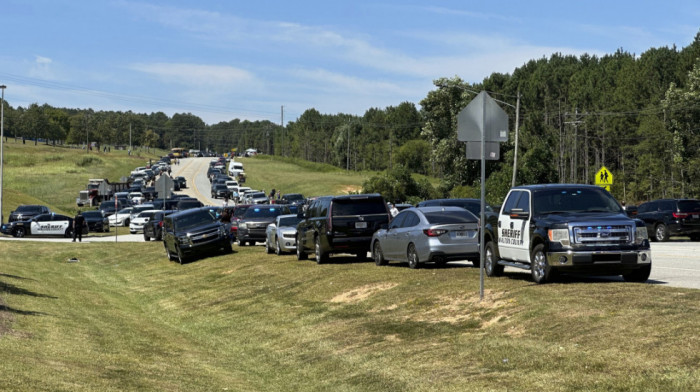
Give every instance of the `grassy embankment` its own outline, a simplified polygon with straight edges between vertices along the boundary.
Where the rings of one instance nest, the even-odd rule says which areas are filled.
[[[469,267],[427,268],[414,271],[398,264],[382,267],[336,256],[326,265],[266,254],[261,246],[237,248],[235,254],[203,258],[182,266],[166,260],[161,243],[43,243],[27,240],[0,243],[0,390],[94,391],[98,390],[411,391],[550,390],[573,391],[700,391],[699,291],[588,279],[573,279],[541,286],[533,284],[526,273],[515,273],[486,281],[486,299],[479,302],[479,270]],[[324,173],[308,172],[301,177],[325,182]],[[50,206],[71,209],[74,198],[72,189],[69,200]],[[279,188],[297,189],[290,183]],[[47,162],[38,156],[33,162]],[[67,263],[73,257],[81,261]]]

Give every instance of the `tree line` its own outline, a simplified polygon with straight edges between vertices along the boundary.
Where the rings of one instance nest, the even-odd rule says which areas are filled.
[[[511,132],[515,127],[515,102],[520,100],[518,156],[516,183],[594,183],[594,173],[604,164],[614,175],[613,194],[619,199],[634,203],[661,197],[700,197],[700,36],[699,32],[690,46],[680,49],[673,47],[652,48],[639,55],[621,50],[600,57],[586,54],[579,56],[557,54],[529,61],[509,74],[494,73],[479,83],[470,84],[457,77],[443,77],[434,81],[435,86],[418,104],[407,102],[384,108],[370,108],[362,116],[347,114],[323,114],[311,108],[285,126],[269,121],[234,120],[210,125],[191,113],[175,114],[171,117],[161,112],[146,114],[127,112],[80,110],[33,104],[26,108],[5,106],[5,135],[49,143],[129,145],[164,148],[179,147],[225,152],[255,148],[264,153],[329,164],[353,171],[385,171],[383,180],[376,178],[366,184],[366,188],[383,189],[378,184],[395,187],[396,179],[406,182],[406,172],[438,177],[440,185],[433,189],[427,180],[401,189],[412,190],[395,196],[406,199],[430,196],[478,196],[480,171],[478,161],[467,161],[463,144],[457,140],[457,114],[482,90],[504,103],[503,108],[509,115]],[[487,198],[494,203],[500,203],[511,183],[515,151],[514,136],[512,131],[510,141],[501,145],[501,161],[487,163]]]

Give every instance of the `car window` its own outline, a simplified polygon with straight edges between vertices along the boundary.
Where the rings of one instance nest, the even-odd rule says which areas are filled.
[[[402,212],[397,215],[390,223],[388,227],[390,229],[396,228],[401,226],[407,215],[407,212]]]
[[[601,188],[585,188],[556,188],[537,191],[537,196],[534,200],[534,212],[537,214],[544,214],[568,212],[602,212],[621,213],[622,209],[615,199]]]
[[[473,223],[477,223],[477,218],[471,213],[467,211],[437,211],[435,212],[430,212],[424,214],[426,218],[430,224],[452,224]]]
[[[522,192],[522,194],[518,200],[516,206],[514,207],[521,210],[524,212],[529,212],[530,210],[530,196],[529,192]]]
[[[518,200],[523,192],[521,191],[514,191],[509,194],[509,195],[504,205],[503,209],[503,213],[508,214],[510,214],[512,210],[517,204]]]
[[[206,224],[211,223],[216,221],[216,217],[211,213],[207,210],[197,210],[193,212],[185,215],[177,217],[174,223],[174,227],[178,230],[185,230]]]
[[[411,211],[406,211],[406,216],[402,223],[401,222],[401,227],[405,228],[409,227],[413,227],[419,224],[420,223],[420,219],[415,213]]]
[[[683,201],[678,201],[678,208],[680,212],[700,212],[700,201],[696,200],[681,200]]]
[[[676,211],[676,202],[672,200],[665,200],[660,203],[660,210],[663,211]]]
[[[297,226],[297,225],[300,221],[299,217],[293,216],[292,217],[288,217],[280,218],[280,222],[279,226]]]
[[[339,216],[364,215],[371,214],[380,214],[387,213],[386,206],[382,199],[378,198],[360,199],[355,199],[352,198],[348,199],[337,199],[333,201],[332,216]]]

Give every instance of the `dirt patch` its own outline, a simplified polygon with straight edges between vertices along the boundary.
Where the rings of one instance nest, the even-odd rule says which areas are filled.
[[[351,185],[345,185],[347,186],[342,186],[339,190],[340,193],[343,194],[359,193],[362,189],[361,186]]]
[[[479,322],[480,328],[487,328],[497,323],[505,322],[508,318],[508,314],[507,310],[510,306],[511,300],[504,299],[504,292],[485,291],[483,301],[480,300],[478,295],[474,295],[467,297],[442,297],[438,298],[434,307],[426,312],[410,315],[405,318],[414,321],[433,323],[447,323],[454,324],[471,321]]]
[[[330,302],[337,303],[344,303],[359,302],[366,299],[375,293],[383,291],[388,290],[397,286],[397,283],[379,283],[381,284],[367,285],[363,286],[344,293],[338,295],[332,298]]]

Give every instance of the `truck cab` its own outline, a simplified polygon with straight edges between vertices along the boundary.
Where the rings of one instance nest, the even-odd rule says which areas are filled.
[[[651,269],[651,254],[646,226],[642,221],[629,218],[615,198],[602,188],[590,185],[570,184],[547,184],[515,187],[509,191],[498,216],[497,227],[487,228],[485,252],[485,266],[487,276],[500,276],[505,266],[530,270],[535,283],[544,283],[552,279],[559,273],[574,273],[596,275],[622,275],[626,281],[643,282],[648,279]]]

